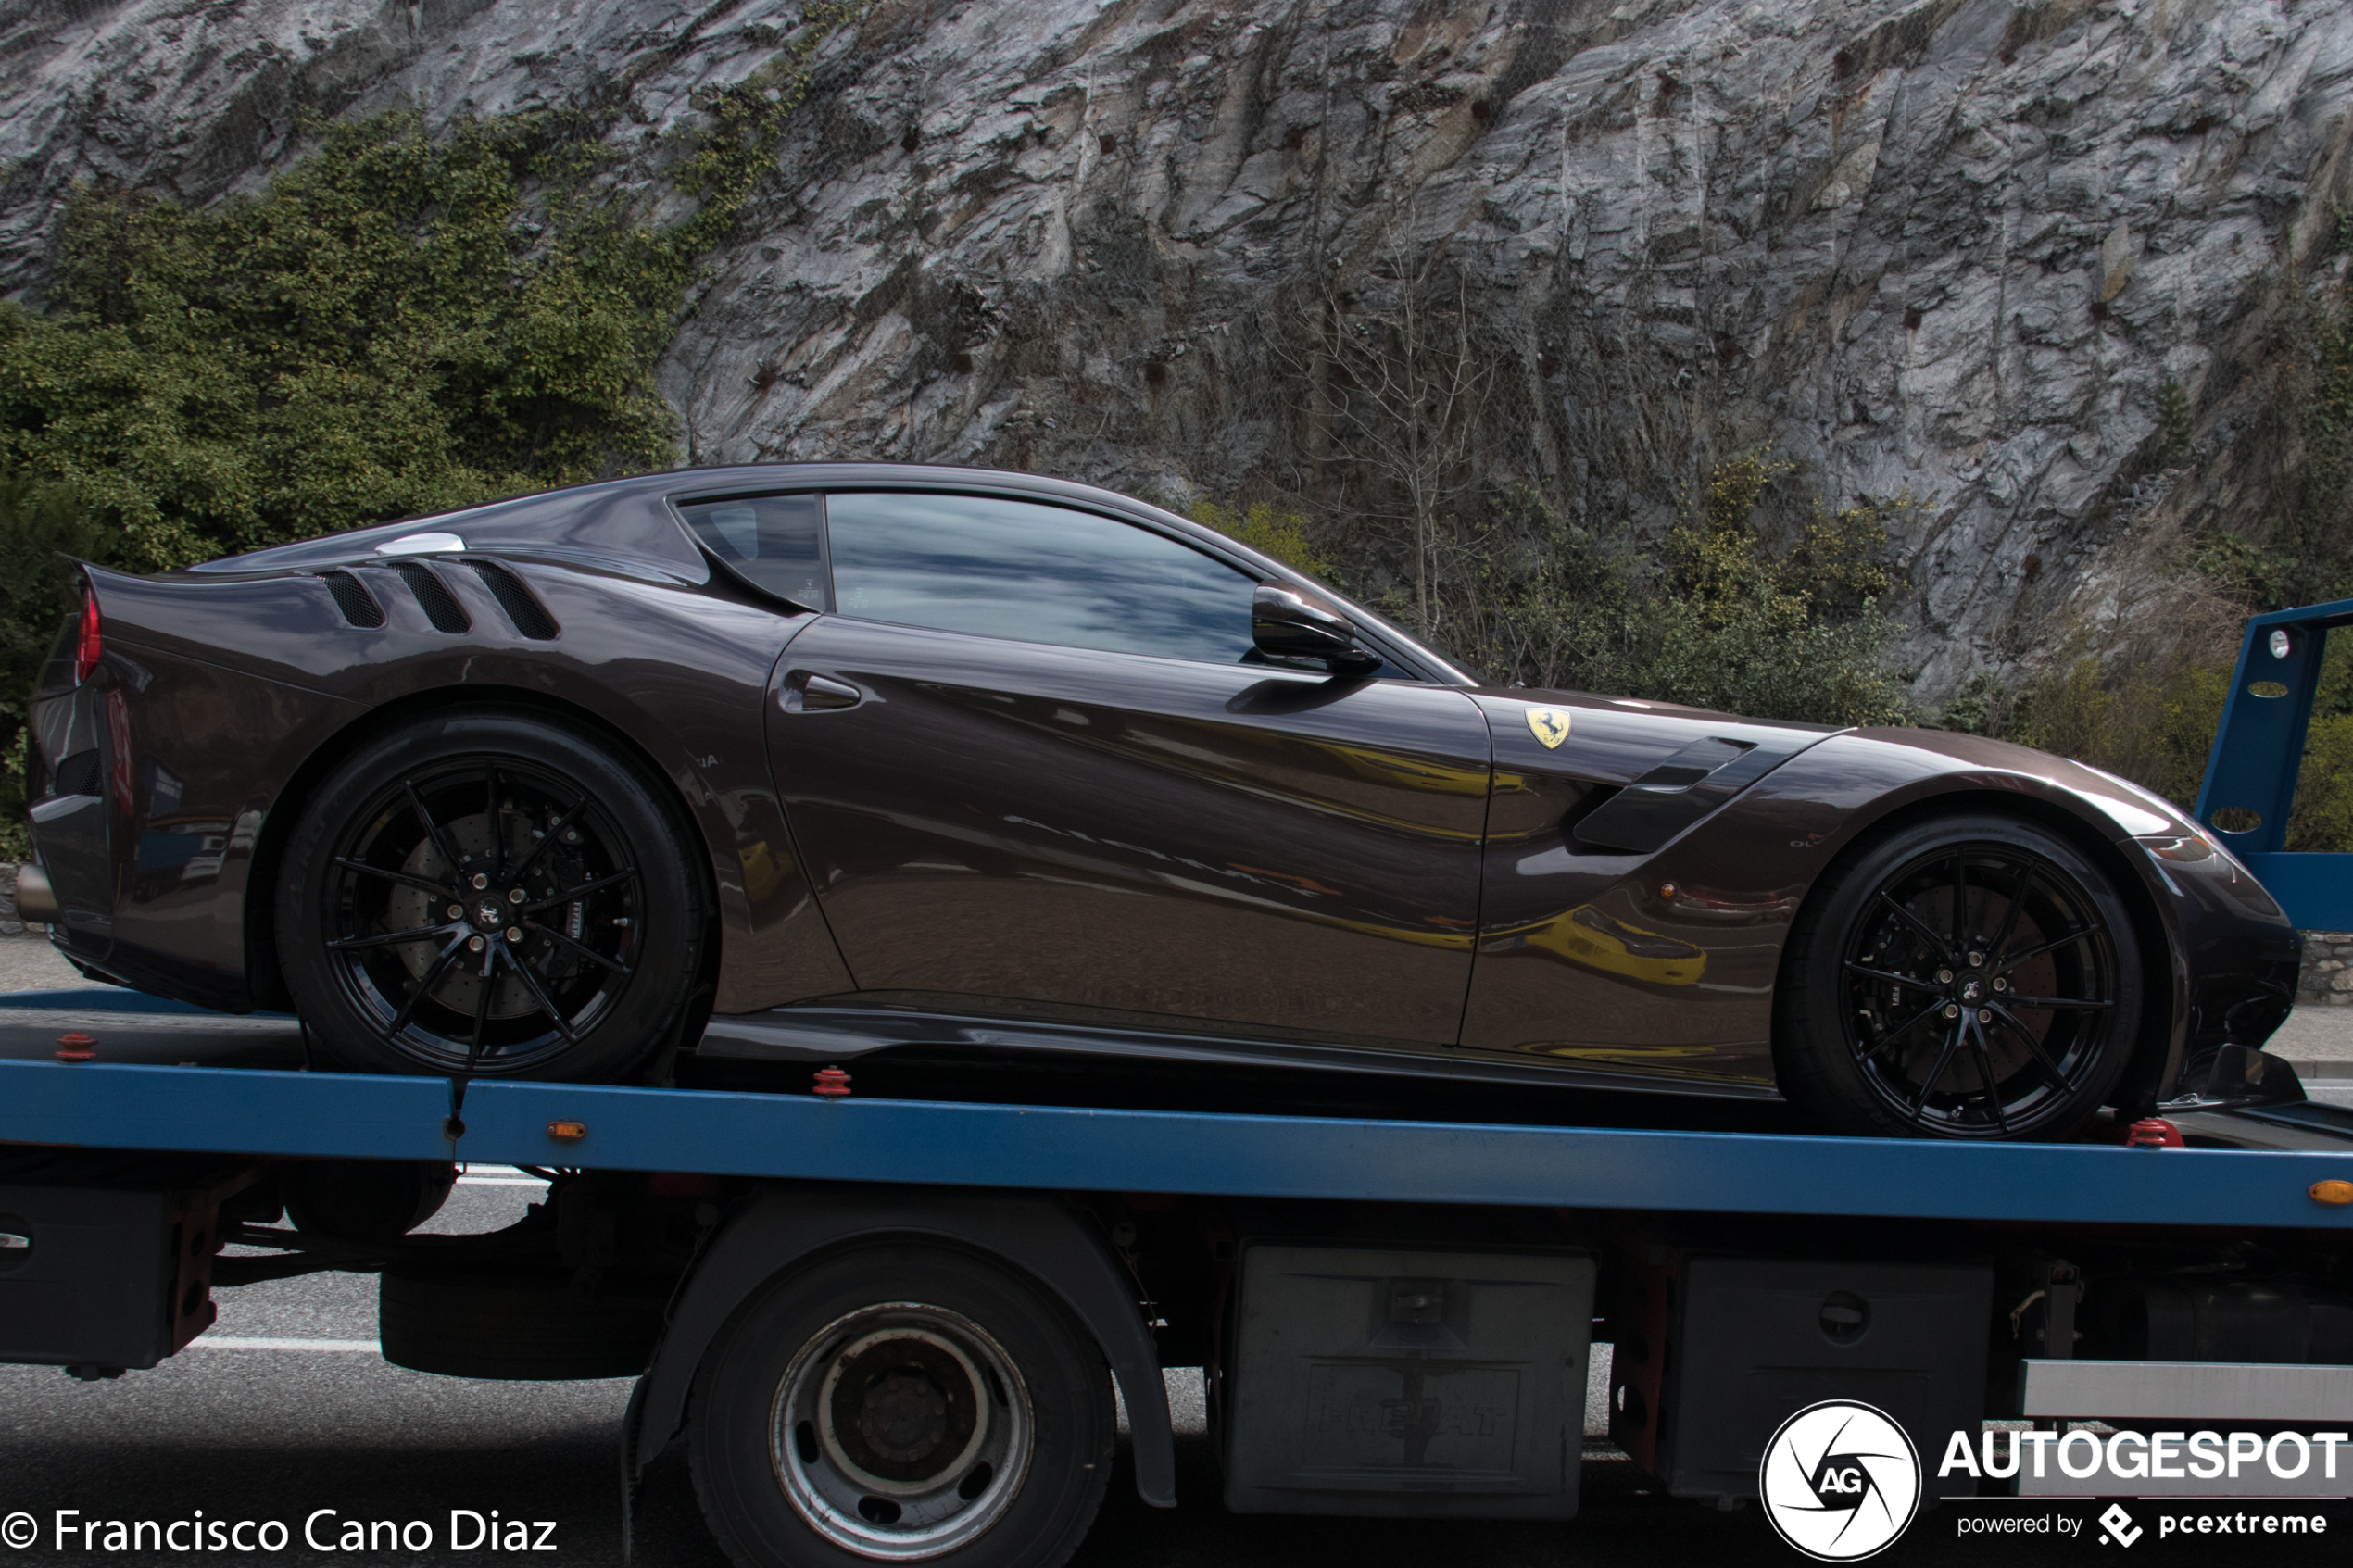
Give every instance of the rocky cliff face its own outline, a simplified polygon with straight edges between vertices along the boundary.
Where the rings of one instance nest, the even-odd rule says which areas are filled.
[[[1801,460],[1832,503],[1911,492],[1903,557],[1923,697],[2019,657],[2019,616],[2096,586],[2104,548],[2164,510],[2259,530],[2280,458],[2260,438],[2281,315],[2324,270],[2353,182],[2353,16],[2339,0],[1573,0],[1443,6],[1431,0],[877,0],[820,46],[818,80],[758,205],[722,255],[660,372],[694,463],[849,455],[1000,463],[1164,490],[1302,495],[1384,528],[1404,512],[1526,489],[1584,523],[1656,526],[1713,459],[1765,444]],[[432,0],[24,0],[0,12],[0,266],[10,287],[36,294],[69,182],[93,177],[151,184],[198,203],[254,182],[297,146],[298,110],[355,113],[411,100],[434,118],[560,104],[598,107],[645,189],[698,90],[744,80],[806,27],[798,2]]]

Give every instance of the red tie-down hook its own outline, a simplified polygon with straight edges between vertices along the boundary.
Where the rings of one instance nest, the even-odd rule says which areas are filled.
[[[829,1066],[819,1070],[815,1073],[812,1093],[820,1097],[834,1098],[846,1097],[851,1095],[850,1073],[837,1066]]]
[[[75,1030],[58,1036],[58,1049],[54,1053],[57,1060],[67,1062],[86,1062],[95,1060],[94,1036]]]
[[[2126,1138],[2126,1146],[2132,1148],[2182,1148],[2186,1146],[2178,1128],[2170,1121],[2159,1118],[2147,1118],[2133,1123]]]

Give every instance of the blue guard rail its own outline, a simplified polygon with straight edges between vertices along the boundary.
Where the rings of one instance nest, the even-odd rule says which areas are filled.
[[[2302,930],[2353,931],[2353,854],[2286,851],[2285,837],[2330,631],[2353,624],[2353,598],[2263,614],[2250,619],[2194,814],[2243,860]]]

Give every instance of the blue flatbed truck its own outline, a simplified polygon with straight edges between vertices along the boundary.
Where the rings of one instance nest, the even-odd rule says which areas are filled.
[[[75,992],[106,1041],[0,1027],[0,1358],[95,1379],[157,1365],[211,1325],[214,1292],[324,1269],[377,1273],[385,1359],[427,1372],[495,1378],[636,1377],[623,1439],[626,1476],[683,1444],[713,1534],[743,1568],[875,1561],[1051,1565],[1080,1541],[1111,1478],[1116,1386],[1130,1423],[1134,1484],[1147,1504],[1178,1504],[1164,1366],[1204,1367],[1224,1496],[1182,1500],[1252,1512],[1566,1520],[1577,1511],[1590,1348],[1609,1342],[1610,1437],[1672,1494],[1728,1504],[1759,1496],[1770,1438],[1809,1406],[1849,1399],[1883,1411],[1914,1444],[1920,1494],[2353,1494],[2353,1110],[2308,1099],[2287,1064],[2246,1048],[2165,1117],[2053,1145],[1840,1139],[1671,1110],[1586,1099],[1592,1124],[1560,1125],[1560,1107],[1428,1099],[1426,1119],[1277,1110],[1023,1101],[1023,1088],[948,1100],[871,1094],[835,1073],[748,1087],[641,1088],[319,1073],[240,1048],[172,1042],[173,1065],[123,1059],[119,1002]],[[2303,926],[2353,927],[2353,858],[2288,855],[2283,836],[2328,628],[2353,622],[2353,600],[2254,621],[2196,814],[2243,855]],[[1984,1428],[1999,1422],[2097,1422],[2113,1436],[2201,1425],[2307,1434],[2301,1472],[2075,1471],[2060,1440],[2000,1449]],[[549,1179],[548,1198],[510,1229],[480,1236],[419,1235],[461,1163],[515,1165]]]
[[[2353,930],[2353,854],[2287,850],[2287,837],[2309,728],[2319,693],[2330,631],[2353,625],[2353,598],[2274,611],[2249,619],[2194,815],[2235,852],[2302,930]]]
[[[2013,1486],[1951,1465],[1952,1433],[1975,1454],[1989,1417],[2347,1425],[2353,1358],[2353,1112],[2282,1094],[2172,1108],[2167,1129],[2061,1146],[1842,1139],[1789,1134],[876,1098],[832,1080],[753,1092],[449,1080],[69,1059],[20,1049],[0,1068],[0,1361],[57,1364],[86,1379],[157,1365],[211,1323],[213,1291],[325,1268],[380,1273],[384,1354],[422,1370],[492,1377],[639,1376],[626,1435],[631,1474],[683,1442],[715,1535],[739,1562],[1054,1562],[1084,1536],[1112,1469],[1114,1381],[1131,1425],[1134,1483],[1148,1504],[1177,1504],[1163,1365],[1205,1365],[1227,1507],[1241,1512],[1567,1519],[1577,1507],[1589,1344],[1613,1342],[1612,1438],[1675,1494],[1723,1501],[1757,1495],[1759,1453],[1778,1424],[1819,1399],[1858,1399],[1888,1412],[1914,1440],[1930,1498]],[[551,1177],[548,1202],[492,1236],[412,1236],[460,1162],[516,1165]]]

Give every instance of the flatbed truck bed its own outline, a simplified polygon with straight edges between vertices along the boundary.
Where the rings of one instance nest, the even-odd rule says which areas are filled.
[[[296,1159],[433,1160],[786,1180],[1395,1203],[1526,1206],[1595,1210],[1969,1221],[2029,1224],[2268,1227],[2353,1233],[2353,1207],[2316,1201],[2313,1187],[2353,1179],[2353,1113],[2311,1106],[2309,1123],[2345,1140],[2343,1151],[2133,1148],[2094,1143],[2023,1145],[1003,1105],[527,1083],[484,1082],[228,1069],[0,1061],[0,1143]]]

